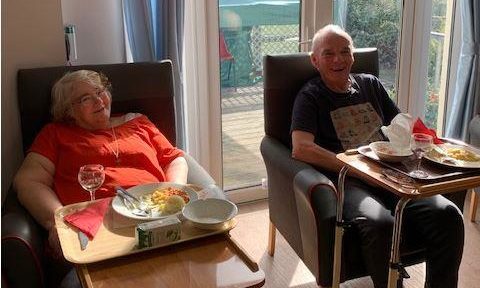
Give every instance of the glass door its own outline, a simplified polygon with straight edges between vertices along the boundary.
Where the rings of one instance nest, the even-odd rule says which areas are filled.
[[[302,1],[278,0],[263,1],[245,0],[187,0],[186,34],[185,41],[185,90],[187,111],[186,115],[188,152],[198,160],[223,187],[233,201],[246,201],[267,196],[261,185],[266,174],[259,147],[264,132],[263,123],[262,57],[266,54],[291,53],[310,50],[309,40],[318,29],[329,23],[336,23],[344,27],[353,37],[356,47],[373,46],[379,48],[380,60],[380,78],[401,110],[422,118],[434,129],[435,123],[441,123],[446,100],[447,81],[451,76],[448,67],[451,51],[450,44],[451,15],[455,5],[454,0],[306,0]],[[231,195],[243,195],[237,198]]]
[[[221,102],[222,150],[223,184],[224,190],[229,191],[247,188],[260,188],[262,183],[266,186],[266,171],[259,148],[264,134],[263,101],[263,68],[262,60],[264,55],[273,54],[295,53],[299,51],[300,19],[300,0],[274,0],[267,1],[245,0],[219,0],[219,50]]]

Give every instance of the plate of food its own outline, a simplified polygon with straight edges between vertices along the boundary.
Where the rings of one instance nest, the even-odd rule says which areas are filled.
[[[191,188],[181,184],[166,182],[159,183],[153,183],[138,185],[125,190],[142,202],[148,211],[148,216],[141,216],[134,214],[129,204],[121,197],[119,195],[115,196],[112,202],[112,208],[118,213],[126,217],[141,220],[154,220],[163,218],[181,213],[184,206],[189,203],[198,199],[197,193]]]
[[[451,167],[466,168],[480,168],[480,150],[474,148],[470,146],[461,145],[448,143],[438,144],[432,150],[425,154],[424,158],[436,163]]]

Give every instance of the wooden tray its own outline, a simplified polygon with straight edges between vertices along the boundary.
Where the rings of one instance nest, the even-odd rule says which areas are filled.
[[[444,166],[430,161],[426,159],[422,159],[420,169],[428,173],[428,178],[418,178],[410,176],[408,173],[416,167],[416,163],[414,159],[410,158],[405,161],[398,163],[389,163],[381,161],[375,153],[367,146],[362,146],[357,149],[360,154],[384,166],[394,170],[402,174],[415,179],[417,181],[423,182],[427,182],[437,180],[444,180],[457,178],[462,177],[469,175],[476,175],[480,173],[480,169],[470,169],[456,168]]]
[[[149,250],[172,245],[180,243],[227,232],[235,227],[237,222],[235,218],[227,222],[217,230],[207,230],[196,228],[187,220],[182,221],[181,237],[178,241],[166,243],[158,246],[141,249],[136,248],[135,231],[135,226],[118,228],[114,228],[112,213],[116,213],[110,206],[98,231],[93,240],[89,241],[87,248],[82,251],[78,237],[77,230],[66,223],[63,219],[64,216],[78,210],[85,208],[91,202],[83,202],[61,207],[55,213],[55,222],[61,246],[65,259],[72,263],[83,264],[95,262],[113,258],[137,253]]]

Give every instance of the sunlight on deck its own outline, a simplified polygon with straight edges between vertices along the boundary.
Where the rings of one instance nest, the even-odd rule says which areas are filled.
[[[261,140],[264,135],[263,94],[263,83],[258,83],[254,86],[224,89],[222,92],[222,127],[223,157],[224,189],[228,190],[257,185],[261,184],[261,179],[266,177],[266,172],[264,163],[259,150]]]

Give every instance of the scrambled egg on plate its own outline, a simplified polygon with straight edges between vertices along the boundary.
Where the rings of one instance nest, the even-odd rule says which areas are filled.
[[[190,200],[188,194],[184,191],[180,189],[172,187],[166,187],[164,188],[160,188],[154,191],[153,193],[145,195],[142,197],[149,206],[153,211],[157,211],[161,214],[165,215],[169,214],[173,214],[180,211]]]
[[[474,153],[470,151],[460,148],[447,148],[446,151],[448,156],[458,160],[471,162],[475,162],[480,161],[480,157]]]

